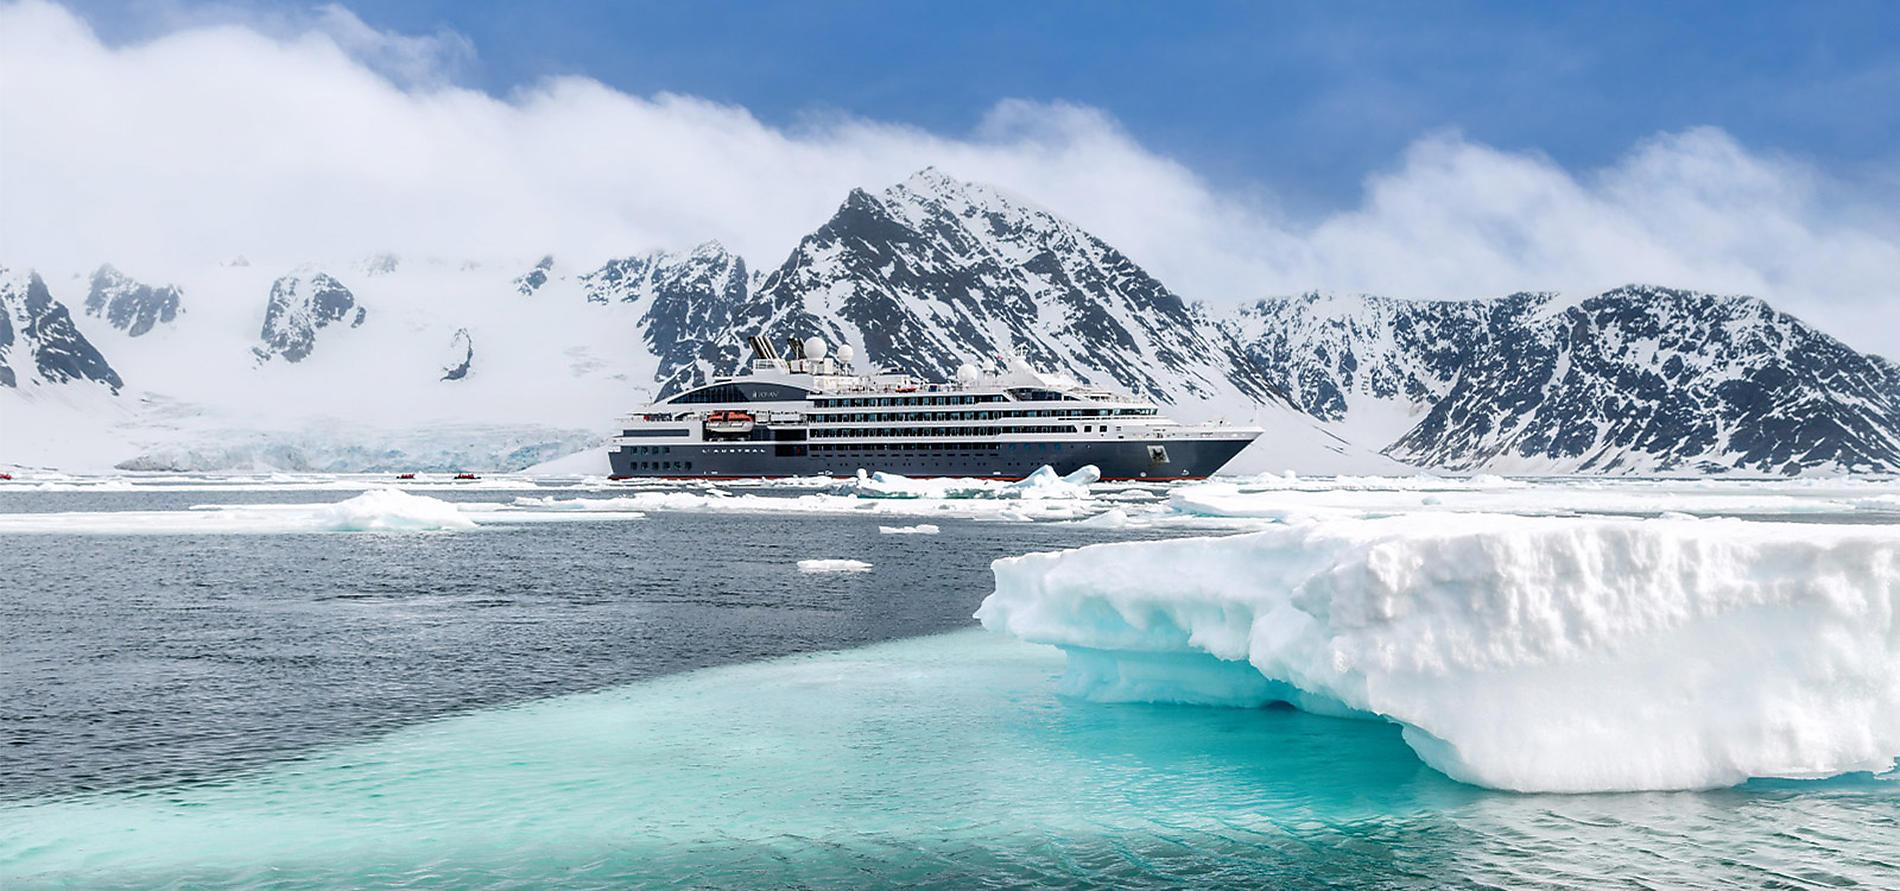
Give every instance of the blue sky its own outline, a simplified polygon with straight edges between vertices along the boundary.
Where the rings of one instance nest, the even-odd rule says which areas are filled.
[[[1761,151],[1789,153],[1848,175],[1900,159],[1900,2],[1353,3],[1010,3],[988,2],[658,3],[591,0],[553,4],[419,0],[349,6],[369,26],[408,34],[451,30],[468,38],[475,54],[455,71],[456,82],[501,94],[551,75],[580,73],[637,96],[671,91],[744,106],[767,123],[792,127],[839,112],[950,133],[969,132],[1000,98],[1074,102],[1107,111],[1140,142],[1231,188],[1262,184],[1295,209],[1349,203],[1368,172],[1389,164],[1420,135],[1448,129],[1498,149],[1537,151],[1572,169],[1605,165],[1650,134],[1708,124]],[[307,8],[275,3],[167,3],[85,2],[78,7],[108,41],[136,39],[182,18]]]

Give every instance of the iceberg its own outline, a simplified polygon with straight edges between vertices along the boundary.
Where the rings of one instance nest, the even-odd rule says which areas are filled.
[[[1554,517],[1434,513],[1300,522],[1229,537],[1107,544],[995,561],[995,589],[975,614],[985,627],[1068,651],[1063,691],[1092,699],[1256,706],[1279,701],[1319,713],[1390,720],[1425,763],[1465,783],[1515,791],[1580,792],[1716,788],[1756,778],[1809,778],[1896,768],[1900,738],[1900,526],[1752,522],[1730,519]]]
[[[805,559],[797,562],[797,568],[804,573],[866,572],[872,569],[872,563],[851,559]]]
[[[858,471],[856,477],[843,487],[843,493],[865,498],[884,499],[1088,499],[1091,495],[1088,487],[1100,480],[1100,470],[1093,465],[1086,465],[1066,475],[1058,474],[1050,465],[1043,465],[1022,480],[1009,482],[979,478],[914,478],[895,473]]]
[[[316,509],[312,514],[315,528],[324,531],[424,531],[473,529],[478,525],[455,505],[437,498],[412,494],[394,488],[373,489],[347,500]]]
[[[934,524],[925,523],[908,526],[879,526],[879,534],[894,535],[935,535],[940,533],[940,527]]]
[[[389,487],[368,490],[342,501],[330,503],[200,504],[185,510],[113,510],[61,512],[0,513],[0,534],[62,534],[87,535],[154,534],[292,534],[296,533],[464,531],[486,526],[553,522],[638,520],[646,516],[619,499],[557,499],[517,498],[513,504],[469,501],[454,502]]]

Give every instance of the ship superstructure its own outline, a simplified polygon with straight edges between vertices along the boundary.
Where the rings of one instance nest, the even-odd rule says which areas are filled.
[[[1167,480],[1203,478],[1215,472],[1263,433],[1259,428],[1183,424],[1161,417],[1155,405],[1038,371],[1022,358],[1008,358],[990,372],[965,364],[954,382],[924,382],[904,373],[855,373],[851,346],[840,346],[834,355],[819,337],[793,341],[784,355],[765,337],[752,337],[753,359],[743,375],[717,378],[628,415],[609,455],[615,477],[734,478],[854,474],[859,468],[907,475],[1020,479],[1045,464],[1064,474],[1094,464],[1106,479]]]

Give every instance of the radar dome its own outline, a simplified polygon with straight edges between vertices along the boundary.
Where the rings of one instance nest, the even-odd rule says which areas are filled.
[[[855,357],[855,349],[849,344],[841,344],[836,351],[836,357],[839,362],[845,365],[849,365]]]
[[[814,336],[804,340],[804,350],[806,358],[815,360],[825,358],[827,351],[827,343],[820,337]]]
[[[956,375],[958,382],[965,385],[973,385],[981,379],[981,372],[974,364],[965,363],[959,366]]]

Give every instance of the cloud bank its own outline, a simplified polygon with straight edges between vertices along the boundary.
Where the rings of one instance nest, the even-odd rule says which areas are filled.
[[[879,188],[927,165],[1003,188],[1074,220],[1127,252],[1184,296],[1217,304],[1314,289],[1420,297],[1491,296],[1516,290],[1558,290],[1579,295],[1634,280],[1765,297],[1866,349],[1900,354],[1900,210],[1866,187],[1895,173],[1850,182],[1798,160],[1756,154],[1717,129],[1657,134],[1605,169],[1570,171],[1540,155],[1478,145],[1452,132],[1425,134],[1388,168],[1368,174],[1361,203],[1312,219],[1277,212],[1269,188],[1229,191],[1143,145],[1100,109],[1001,99],[972,133],[947,134],[839,115],[786,128],[765,125],[745,109],[681,95],[630,96],[589,78],[556,78],[502,97],[452,85],[455,69],[478,64],[474,48],[452,33],[414,36],[377,32],[340,7],[326,7],[290,28],[242,24],[192,25],[134,45],[107,46],[65,8],[30,0],[0,10],[0,263],[79,269],[108,260],[158,273],[240,255],[275,264],[379,252],[510,263],[551,251],[579,262],[718,239],[760,266],[773,266],[854,187]]]

